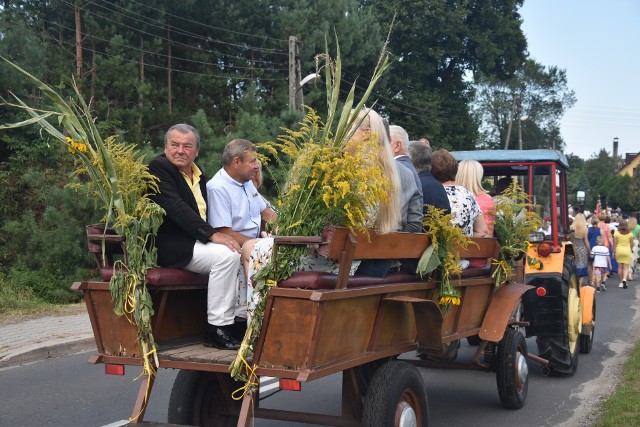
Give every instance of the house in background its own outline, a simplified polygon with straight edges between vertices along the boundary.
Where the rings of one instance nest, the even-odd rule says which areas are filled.
[[[635,170],[640,164],[640,153],[626,153],[624,161],[624,166],[621,167],[618,172],[619,176],[627,175],[633,177],[635,174]]]

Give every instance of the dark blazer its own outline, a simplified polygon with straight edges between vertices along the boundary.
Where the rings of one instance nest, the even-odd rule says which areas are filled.
[[[424,205],[432,205],[440,209],[445,209],[445,214],[449,214],[451,212],[451,208],[448,196],[442,184],[433,177],[430,172],[423,171],[418,173],[422,186]],[[426,206],[424,208],[424,212],[426,212]]]
[[[159,179],[159,193],[152,196],[152,200],[165,210],[166,214],[163,222],[159,229],[156,244],[158,251],[158,265],[165,267],[180,268],[185,266],[191,261],[196,240],[206,243],[210,236],[217,231],[200,217],[196,201],[190,188],[179,170],[169,162],[163,153],[149,163],[149,171]],[[208,179],[202,174],[199,183],[203,198],[207,201],[206,183]]]

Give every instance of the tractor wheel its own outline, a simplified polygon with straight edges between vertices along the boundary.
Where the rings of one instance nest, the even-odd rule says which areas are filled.
[[[587,354],[591,352],[593,344],[594,338],[596,319],[596,301],[594,297],[592,304],[592,320],[589,326],[589,334],[580,334],[580,352]]]
[[[168,412],[168,423],[197,426],[236,427],[238,420],[241,402],[232,399],[231,393],[243,385],[235,381],[227,374],[198,371],[181,370],[178,374],[173,386],[170,398]]]
[[[428,427],[428,407],[427,396],[422,376],[416,367],[406,362],[394,360],[386,363],[377,369],[370,383],[364,402],[362,425],[366,427],[396,427],[411,426]]]
[[[503,339],[499,342],[497,350],[496,369],[496,374],[498,393],[503,406],[509,409],[517,409],[522,408],[526,400],[528,389],[528,367],[526,358],[528,353],[525,339],[522,333],[514,329],[509,328],[505,332]]]
[[[560,376],[566,375],[570,376],[574,374],[577,368],[580,345],[580,334],[582,323],[581,308],[577,274],[573,255],[565,255],[561,280],[562,305],[565,328],[561,334],[545,336],[538,336],[536,341],[540,357],[549,360],[550,374]]]

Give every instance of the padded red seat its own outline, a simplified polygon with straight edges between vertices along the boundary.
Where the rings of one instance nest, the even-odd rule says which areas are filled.
[[[294,272],[290,277],[283,281],[278,282],[278,287],[287,288],[297,288],[317,290],[322,289],[336,289],[337,275],[326,272],[304,271]],[[384,278],[369,276],[363,276],[357,275],[349,277],[347,288],[354,288],[377,285],[388,284],[419,282],[425,280],[414,274],[403,272],[388,273]],[[462,278],[484,277],[488,275],[490,271],[489,267],[483,267],[479,268],[470,268],[463,270]]]
[[[146,275],[146,278],[148,285],[156,287],[171,286],[196,286],[201,285],[206,287],[208,284],[208,274],[199,274],[180,269],[156,267],[149,269]],[[103,281],[110,281],[113,274],[113,268],[108,266],[100,268],[101,277]]]
[[[287,280],[278,282],[278,287],[287,288],[300,288],[317,290],[320,289],[336,289],[337,275],[328,272],[302,271],[293,273]],[[358,275],[349,277],[347,288],[354,288],[375,285],[398,283],[416,282],[424,280],[414,274],[401,272],[388,273],[385,278]]]

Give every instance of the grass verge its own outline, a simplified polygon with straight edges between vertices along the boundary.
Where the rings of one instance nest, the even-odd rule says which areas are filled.
[[[602,413],[595,426],[598,427],[608,427],[635,426],[639,425],[640,417],[640,340],[635,345],[629,358],[625,364],[622,374],[620,383],[617,387],[615,392],[604,402],[602,409]]]
[[[34,294],[30,288],[13,286],[0,275],[0,326],[12,324],[44,315],[56,316],[65,315],[78,314],[86,312],[84,303],[64,304],[53,304],[45,301],[41,298]]]

